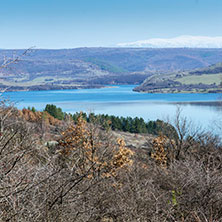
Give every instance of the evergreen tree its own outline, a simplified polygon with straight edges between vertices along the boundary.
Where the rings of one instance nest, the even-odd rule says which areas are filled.
[[[35,107],[32,107],[31,111],[33,112],[37,112],[36,111]]]
[[[51,104],[47,104],[44,110],[45,111],[46,111],[52,116],[55,118],[60,119],[58,120],[63,120],[64,118],[64,113],[63,113],[61,108],[57,108],[55,105]]]

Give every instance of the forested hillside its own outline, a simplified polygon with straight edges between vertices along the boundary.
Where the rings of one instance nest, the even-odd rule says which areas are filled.
[[[157,49],[135,48],[78,48],[74,49],[50,50],[43,50],[39,49],[31,50],[24,56],[20,60],[17,64],[11,64],[8,69],[1,72],[0,79],[1,89],[10,86],[10,90],[30,90],[74,88],[100,87],[109,84],[140,84],[148,77],[153,74],[160,73],[163,75],[170,72],[190,70],[197,68],[201,68],[221,61],[222,53],[222,49],[191,49],[187,48],[175,49]],[[11,58],[22,54],[25,50],[0,50],[0,64],[3,64],[5,57]]]

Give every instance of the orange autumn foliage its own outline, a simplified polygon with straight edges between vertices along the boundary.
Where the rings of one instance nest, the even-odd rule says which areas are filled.
[[[42,112],[38,111],[34,112],[30,110],[26,109],[23,109],[18,111],[19,116],[25,119],[26,121],[31,122],[38,122],[45,121],[46,124],[53,125],[58,125],[62,122],[60,120],[56,119],[48,113],[46,112]]]
[[[100,137],[97,131],[99,129],[90,129],[90,127],[80,114],[76,124],[69,127],[66,131],[61,134],[63,135],[59,143],[60,149],[59,153],[64,157],[65,157],[68,167],[77,169],[78,174],[82,174],[87,173],[87,178],[92,178],[96,176],[108,177],[115,176],[120,168],[131,166],[132,162],[131,157],[133,154],[133,152],[125,147],[125,143],[122,139],[118,139],[117,143],[111,143],[105,139]]]
[[[167,137],[163,136],[160,136],[158,137],[154,139],[153,139],[152,143],[153,147],[153,151],[151,155],[151,157],[155,160],[157,164],[164,168],[167,167],[167,160],[168,160],[167,156],[167,152],[165,148],[165,144],[167,143]]]
[[[152,157],[159,166],[166,168],[175,158],[176,145],[174,140],[169,139],[168,137],[164,136],[161,135],[154,139],[153,138],[152,145],[153,151],[151,154],[151,159]]]

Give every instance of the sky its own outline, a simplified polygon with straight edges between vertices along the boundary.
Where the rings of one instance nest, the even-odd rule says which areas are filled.
[[[151,39],[173,39],[182,36],[191,36],[210,37],[213,42],[212,37],[222,37],[222,0],[0,0],[0,48],[29,48],[29,47],[58,49],[63,48],[90,47],[115,47],[134,42],[143,41]]]

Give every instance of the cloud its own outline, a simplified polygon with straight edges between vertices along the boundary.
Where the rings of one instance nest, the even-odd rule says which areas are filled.
[[[134,42],[124,43],[119,43],[118,46],[121,47],[140,47],[159,48],[181,48],[185,47],[192,48],[222,48],[222,35],[221,37],[217,37],[197,36],[178,36],[180,37],[170,38],[152,38],[147,40],[143,40]]]

